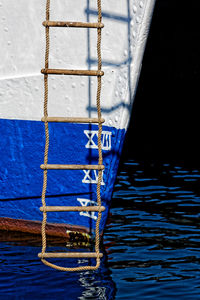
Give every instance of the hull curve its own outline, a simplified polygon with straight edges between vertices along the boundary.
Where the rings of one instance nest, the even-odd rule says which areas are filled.
[[[38,72],[43,66],[45,36],[41,24],[44,19],[45,6],[38,0],[30,0],[28,6],[26,0],[22,0],[13,7],[12,1],[2,0],[0,9],[3,13],[5,23],[0,36],[1,41],[0,56],[3,63],[0,69],[0,187],[0,229],[8,230],[24,228],[28,230],[37,226],[42,219],[42,213],[38,210],[41,205],[42,179],[43,174],[39,167],[43,162],[44,145],[45,141],[44,130],[44,124],[40,121],[43,114],[43,77]],[[111,0],[106,4],[102,2],[104,27],[102,39],[102,64],[105,75],[102,81],[102,117],[106,120],[103,126],[102,139],[103,161],[105,168],[101,185],[101,192],[102,204],[106,209],[102,214],[100,226],[100,233],[105,227],[113,189],[123,144],[130,117],[143,56],[155,0],[121,0],[117,1]],[[89,124],[73,124],[49,123],[50,137],[49,164],[97,164],[98,156],[97,138],[98,126]],[[94,79],[69,76],[52,76],[49,80],[49,116],[68,117],[96,117],[96,93],[97,83]],[[51,37],[51,51],[50,62],[51,68],[65,69],[82,69],[88,70],[95,69],[97,64],[96,45],[96,32],[85,29],[53,29]],[[50,206],[83,206],[96,205],[96,196],[97,172],[89,170],[57,171],[49,170],[48,175],[48,181],[46,202]],[[66,18],[88,22],[96,22],[97,12],[96,4],[89,1],[76,0],[76,5],[79,9],[74,10],[74,5],[70,4],[52,3],[52,20],[66,21]],[[85,231],[93,232],[97,218],[97,213],[75,212],[53,212],[48,214],[49,229],[54,224],[61,224],[60,228],[78,228]],[[13,33],[13,20],[16,25]],[[10,10],[14,11],[10,19]]]

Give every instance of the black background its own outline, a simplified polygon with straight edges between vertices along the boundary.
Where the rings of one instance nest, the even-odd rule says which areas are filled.
[[[199,106],[200,88],[200,63],[199,59],[200,53],[200,1],[196,0],[185,1],[173,0],[157,0],[151,26],[144,57],[142,70],[135,101],[133,107],[132,115],[123,154],[133,158],[146,159],[154,159],[192,160],[200,161],[200,126],[199,122],[200,112]]]

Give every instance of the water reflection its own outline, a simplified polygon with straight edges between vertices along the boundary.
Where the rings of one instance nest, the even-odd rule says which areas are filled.
[[[78,299],[82,300],[89,299],[115,299],[115,285],[105,264],[106,256],[106,252],[105,254],[100,269],[94,272],[90,271],[86,272],[76,272],[72,273],[60,272],[49,268],[43,265],[37,257],[37,253],[41,247],[39,240],[35,239],[28,241],[28,235],[24,238],[22,242],[17,239],[17,234],[14,239],[18,242],[0,242],[0,299],[5,299],[5,296],[9,296],[14,299],[70,299]],[[78,259],[78,265],[88,264],[87,259]],[[71,267],[75,263],[68,260],[61,264]],[[57,245],[61,246],[61,244],[57,241],[56,245],[52,240],[51,247]],[[60,260],[56,263],[60,264]],[[6,239],[4,235],[4,240]]]
[[[116,182],[111,211],[104,237],[104,243],[102,251],[105,253],[100,270],[96,272],[64,273],[52,270],[40,263],[36,256],[40,249],[40,241],[34,242],[24,236],[23,240],[14,242],[0,240],[0,299],[9,296],[18,299],[64,299],[131,299],[143,300],[148,299],[200,299],[200,226],[199,189],[200,171],[193,165],[186,166],[182,163],[143,162],[132,160],[126,160],[122,165]],[[50,241],[50,247],[55,246],[55,241]],[[57,248],[63,246],[56,241]]]

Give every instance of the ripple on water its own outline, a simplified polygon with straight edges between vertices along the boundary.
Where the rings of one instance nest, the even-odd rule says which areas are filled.
[[[153,166],[141,163],[134,164],[133,161],[127,162],[121,166],[121,171],[117,179],[111,210],[112,214],[109,226],[106,231],[105,239],[109,241],[110,246],[107,251],[111,254],[108,257],[108,264],[113,273],[113,277],[118,288],[117,299],[127,299],[133,297],[136,299],[170,299],[172,296],[177,299],[200,299],[199,287],[200,269],[200,247],[199,228],[200,222],[199,217],[200,211],[199,204],[199,191],[197,190],[200,175],[199,171],[191,168],[185,169],[184,165],[176,166],[172,164],[162,164]],[[192,180],[191,184],[185,183],[185,179],[189,180],[191,178]],[[129,183],[125,190],[124,180],[128,181]],[[114,231],[118,234],[113,235]],[[123,206],[123,210],[119,209]]]
[[[39,245],[22,245],[5,242],[0,242],[0,298],[11,297],[16,294],[16,299],[63,299],[133,299],[141,300],[150,299],[154,300],[161,299],[200,299],[200,213],[199,198],[200,171],[191,166],[187,167],[183,164],[163,163],[148,163],[132,160],[126,160],[121,166],[116,182],[109,221],[105,232],[103,250],[105,254],[100,270],[95,272],[65,273],[55,271],[43,266],[37,258],[37,254],[40,250]]]

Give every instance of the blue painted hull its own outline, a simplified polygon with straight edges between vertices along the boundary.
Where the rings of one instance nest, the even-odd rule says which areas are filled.
[[[41,203],[41,195],[42,189],[43,173],[39,165],[43,163],[43,158],[45,138],[44,133],[44,124],[38,121],[10,120],[0,119],[0,152],[1,156],[0,165],[0,217],[37,221],[42,221],[42,214],[39,210]],[[49,160],[49,164],[98,164],[97,133],[98,128],[96,125],[86,124],[50,123],[49,126],[50,137]],[[46,199],[47,205],[76,206],[82,206],[95,205],[96,201],[96,187],[97,175],[96,171],[78,170],[48,170],[48,177],[47,195]],[[113,127],[103,126],[102,142],[104,163],[105,167],[101,188],[102,204],[106,207],[106,211],[102,213],[102,218],[99,231],[103,231],[108,214],[112,193],[125,134],[125,130],[120,130]],[[48,214],[48,222],[52,223],[76,225],[85,227],[92,231],[95,227],[97,213],[75,212],[53,212]]]

